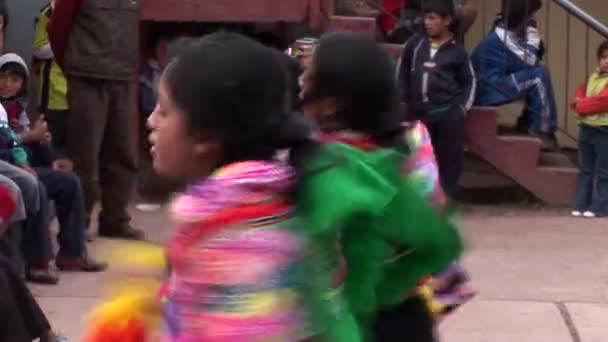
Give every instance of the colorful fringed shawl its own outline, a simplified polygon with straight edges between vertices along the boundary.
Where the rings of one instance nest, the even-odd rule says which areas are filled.
[[[300,287],[306,280],[301,268],[303,242],[298,235],[287,228],[292,206],[282,197],[293,186],[294,174],[290,169],[278,163],[264,162],[245,162],[227,166],[208,178],[193,185],[174,202],[172,212],[179,226],[167,249],[172,271],[168,284],[165,306],[166,341],[185,342],[221,342],[300,341],[309,329]]]

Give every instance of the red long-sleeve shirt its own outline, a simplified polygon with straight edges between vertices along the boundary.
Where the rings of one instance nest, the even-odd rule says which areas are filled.
[[[49,38],[55,58],[58,64],[63,67],[65,51],[74,20],[84,0],[62,0],[56,2],[47,30],[49,34]]]
[[[578,100],[575,107],[576,111],[579,115],[584,116],[593,115],[601,113],[608,113],[608,86],[598,94],[593,96],[586,96],[587,84],[582,84],[578,89],[575,96]]]
[[[378,22],[383,31],[387,32],[391,30],[395,27],[397,20],[392,16],[386,13],[382,13],[378,18]],[[384,10],[390,13],[394,13],[400,10],[404,5],[408,1],[398,0],[383,0],[382,5]]]

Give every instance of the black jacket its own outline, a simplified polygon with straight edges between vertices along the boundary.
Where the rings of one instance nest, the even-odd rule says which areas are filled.
[[[428,120],[462,118],[471,107],[475,97],[475,75],[467,52],[464,47],[453,40],[442,45],[431,59],[431,42],[425,34],[419,34],[412,37],[406,44],[402,53],[398,75],[399,82],[402,89],[402,100],[406,103],[415,116],[414,118]]]

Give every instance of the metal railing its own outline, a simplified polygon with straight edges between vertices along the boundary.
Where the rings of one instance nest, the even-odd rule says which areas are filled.
[[[608,27],[602,23],[572,2],[568,0],[553,0],[553,4],[554,3],[558,5],[564,9],[572,16],[577,18],[586,24],[586,25],[594,30],[599,34],[608,39]]]
[[[569,107],[569,103],[579,84],[585,82],[588,75],[594,68],[596,46],[592,42],[593,35],[608,39],[608,27],[570,0],[552,0],[552,2],[544,7],[546,24],[545,28],[545,40],[549,49],[552,42],[556,43],[560,40],[565,39],[565,63],[554,63],[556,56],[552,57],[551,50],[547,54],[547,63],[554,75],[562,67],[564,77],[563,82],[553,82],[557,94],[565,95],[562,98],[557,97],[561,115],[559,129],[564,135],[577,141],[577,121]],[[566,33],[565,37],[554,37],[551,28],[553,7],[549,4],[553,4],[565,11],[566,17],[564,22]],[[583,63],[578,63],[572,59],[574,51],[583,55]],[[584,26],[582,34],[583,41],[581,45],[581,32],[575,33],[575,26]],[[579,79],[582,75],[583,79]]]
[[[553,0],[545,2],[538,16],[542,18],[540,28],[545,48],[544,63],[551,72],[558,110],[558,130],[562,135],[575,143],[578,139],[578,123],[575,115],[570,108],[569,103],[580,84],[584,83],[589,75],[594,69],[597,61],[595,53],[596,47],[601,40],[608,39],[608,27],[570,0]],[[480,16],[477,20],[482,22],[482,29],[486,32],[490,31],[493,21],[489,16],[495,15],[491,9],[499,9],[501,0],[480,0],[476,2],[479,7]]]

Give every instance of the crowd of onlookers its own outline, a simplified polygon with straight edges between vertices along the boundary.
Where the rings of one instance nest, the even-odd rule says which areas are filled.
[[[427,0],[420,4],[423,15],[421,23],[423,29],[409,36],[402,53],[398,73],[398,77],[403,94],[403,102],[407,103],[410,115],[422,120],[430,131],[443,185],[449,194],[454,195],[458,189],[459,179],[462,172],[464,153],[464,124],[467,113],[472,105],[485,106],[500,106],[511,102],[522,101],[525,108],[517,124],[517,129],[523,133],[535,136],[541,139],[544,149],[555,150],[559,149],[555,135],[557,116],[553,86],[547,69],[542,63],[544,49],[537,20],[537,13],[541,7],[540,0],[505,0],[502,4],[502,11],[497,16],[491,31],[473,50],[470,58],[462,43],[462,37],[471,24],[470,18],[464,18],[465,27],[462,23],[462,13],[455,10],[461,6],[471,6],[470,2],[436,1]],[[468,14],[476,12],[468,10]]]
[[[137,72],[138,62],[139,1],[130,1],[98,6],[94,0],[60,0],[51,2],[42,9],[36,20],[32,64],[17,54],[7,53],[0,57],[0,186],[8,191],[15,208],[0,221],[3,247],[1,259],[3,267],[0,273],[0,297],[15,303],[11,314],[3,301],[3,310],[18,323],[0,331],[0,335],[25,341],[39,338],[43,341],[57,340],[36,302],[20,279],[22,274],[28,281],[44,284],[56,284],[59,280],[55,267],[62,271],[100,272],[106,269],[107,265],[92,258],[87,252],[86,242],[93,237],[89,230],[95,205],[99,201],[101,210],[97,219],[99,236],[142,240],[143,232],[131,226],[127,206],[135,184],[137,167],[135,145],[130,143],[133,132],[130,113],[132,93],[132,79]],[[59,250],[54,253],[50,225],[55,216],[59,224],[58,242]],[[30,97],[29,90],[34,75],[39,79],[38,98]],[[36,113],[27,113],[28,103],[34,101],[39,104]],[[2,0],[2,17],[6,25],[8,14]]]
[[[378,23],[384,37],[398,43],[406,41],[398,73],[404,101],[409,105],[411,112],[426,123],[432,136],[443,185],[449,193],[454,194],[462,168],[464,136],[464,117],[472,104],[480,106],[499,106],[519,101],[524,103],[524,108],[516,124],[517,131],[540,138],[543,150],[560,151],[556,136],[558,116],[555,95],[549,70],[543,63],[545,48],[537,14],[542,6],[541,0],[504,0],[491,30],[473,50],[470,59],[462,47],[457,44],[462,42],[465,34],[475,20],[477,12],[470,1],[437,1],[385,0],[380,2],[360,0],[337,0],[339,14],[378,17]],[[598,69],[577,92],[571,106],[578,116],[580,125],[579,148],[581,169],[573,216],[590,218],[608,215],[608,156],[605,152],[608,125],[606,121],[607,68],[606,43],[598,47],[597,56],[599,63]],[[426,34],[416,34],[422,25]]]

